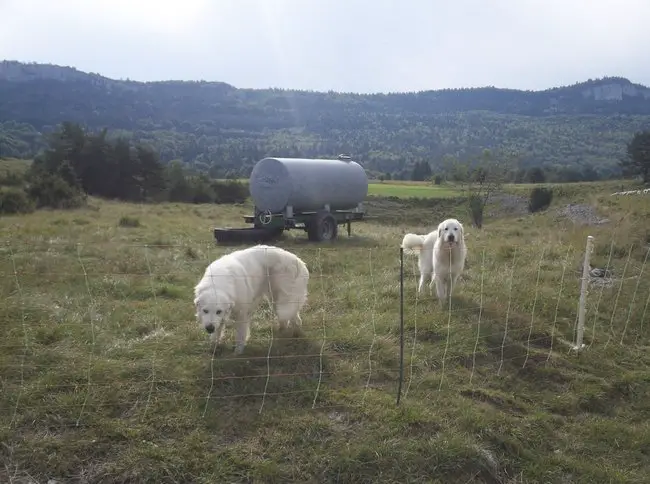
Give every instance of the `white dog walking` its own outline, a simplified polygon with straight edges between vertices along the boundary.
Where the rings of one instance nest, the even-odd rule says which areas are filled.
[[[302,322],[299,313],[307,300],[309,273],[305,263],[295,254],[277,247],[262,245],[258,245],[253,247],[236,251],[221,257],[210,264],[194,290],[195,297],[194,301],[197,320],[218,344],[222,340],[224,327],[234,325],[236,329],[236,339],[235,354],[241,354],[248,340],[250,333],[250,316],[264,297],[270,299],[281,328],[286,328],[289,322],[295,327],[301,326]]]
[[[418,253],[420,278],[418,288],[418,293],[422,290],[425,280],[430,277],[430,286],[435,282],[437,296],[441,301],[445,298],[450,297],[458,279],[464,269],[467,250],[464,238],[464,230],[462,225],[458,220],[451,218],[440,223],[437,230],[425,235],[406,233],[401,244],[406,253]]]

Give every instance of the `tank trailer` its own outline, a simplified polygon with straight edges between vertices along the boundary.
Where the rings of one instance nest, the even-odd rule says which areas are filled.
[[[363,202],[368,192],[368,178],[362,166],[344,154],[335,159],[316,159],[267,157],[257,162],[252,171],[249,180],[249,191],[254,204],[254,214],[244,217],[245,222],[254,226],[245,228],[214,228],[214,236],[218,243],[267,242],[278,237],[286,230],[301,228],[307,233],[309,241],[332,241],[338,236],[338,226],[346,224],[349,237],[351,233],[351,222],[364,219]]]

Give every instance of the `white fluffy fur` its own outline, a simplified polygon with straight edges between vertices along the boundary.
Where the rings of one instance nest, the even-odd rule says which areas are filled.
[[[464,229],[461,223],[455,219],[447,219],[440,223],[436,231],[433,231],[426,235],[408,233],[403,237],[402,246],[406,253],[418,254],[420,278],[418,288],[419,293],[422,289],[426,279],[430,277],[430,286],[435,282],[437,296],[441,301],[445,298],[450,297],[458,279],[464,269],[467,250],[464,238]]]
[[[235,354],[241,354],[247,342],[250,334],[250,317],[264,297],[269,298],[282,329],[290,322],[295,327],[301,326],[302,322],[299,313],[307,299],[309,272],[304,262],[293,253],[277,247],[262,245],[236,251],[221,257],[210,264],[194,290],[197,322],[211,334],[213,341],[220,342],[223,336],[224,327],[235,325],[236,329],[236,339]]]

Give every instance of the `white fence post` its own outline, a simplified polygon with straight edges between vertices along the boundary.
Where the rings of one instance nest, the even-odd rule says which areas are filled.
[[[575,344],[572,349],[578,351],[584,347],[583,341],[585,320],[587,291],[589,282],[590,262],[590,258],[593,247],[594,236],[588,236],[586,246],[583,266],[581,286],[581,291],[579,300],[578,315],[578,321],[576,339]]]

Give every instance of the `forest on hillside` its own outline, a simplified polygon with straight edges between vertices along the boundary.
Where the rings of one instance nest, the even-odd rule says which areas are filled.
[[[45,146],[44,135],[65,121],[80,123],[91,130],[109,129],[110,135],[151,146],[164,162],[179,159],[214,177],[247,176],[255,162],[265,156],[335,157],[340,153],[350,154],[372,174],[389,174],[392,178],[407,179],[417,163],[425,161],[436,171],[453,159],[464,161],[480,156],[484,149],[511,154],[521,169],[541,165],[554,180],[563,181],[612,177],[620,174],[618,163],[634,133],[650,127],[650,96],[623,96],[620,101],[598,101],[586,95],[604,83],[618,83],[629,89],[647,89],[623,79],[613,78],[537,92],[490,88],[368,95],[298,91],[238,89],[223,83],[193,82],[167,82],[145,83],[118,81],[76,71],[71,79],[32,76],[28,78],[3,78],[0,68],[0,156],[31,158]]]
[[[165,201],[195,203],[242,203],[248,196],[248,186],[235,180],[214,180],[204,173],[194,173],[177,160],[165,164],[161,163],[156,153],[145,145],[133,144],[124,138],[118,138],[114,141],[109,140],[106,129],[96,133],[86,131],[80,124],[65,122],[47,136],[47,147],[30,163],[14,160],[7,164],[0,162],[0,191],[0,214],[28,213],[39,208],[75,208],[85,205],[89,195],[109,199],[136,202],[158,202]]]

